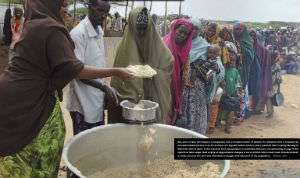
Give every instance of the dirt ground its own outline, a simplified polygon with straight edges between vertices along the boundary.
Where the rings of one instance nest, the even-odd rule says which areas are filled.
[[[209,136],[210,137],[246,138],[300,138],[300,91],[300,76],[285,75],[283,77],[283,81],[282,91],[285,97],[285,102],[284,106],[276,108],[274,118],[270,119],[266,119],[263,115],[253,116],[245,121],[240,126],[236,126],[231,134],[225,134],[222,129],[217,130],[214,134]],[[254,160],[252,161],[231,161],[231,168],[227,177],[225,178],[300,178],[300,160],[294,161],[258,161]],[[70,137],[71,139],[72,126],[69,114],[66,111],[62,102],[62,107],[65,118],[66,128],[67,128],[66,143]],[[4,46],[0,46],[0,74],[7,62],[7,53]],[[59,177],[61,178],[65,177],[65,173],[61,171]]]
[[[7,64],[8,58],[8,47],[6,46],[1,46],[0,44],[0,75],[1,73],[4,69]]]
[[[300,93],[300,76],[284,75],[283,78],[283,82],[282,91],[285,97],[285,101],[284,106],[275,108],[274,118],[270,119],[266,119],[263,115],[253,116],[245,121],[240,126],[236,126],[231,135],[224,134],[223,130],[218,130],[215,134],[208,136],[211,137],[246,138],[300,138]],[[231,161],[231,168],[227,177],[230,178],[245,178],[243,177],[252,178],[300,178],[300,160],[294,161],[290,160],[284,161],[255,161]]]
[[[283,106],[275,108],[275,113],[273,119],[267,119],[262,115],[253,116],[249,119],[245,120],[240,126],[236,126],[231,134],[225,134],[222,129],[216,130],[216,132],[208,137],[233,138],[300,138],[300,91],[300,76],[287,75],[283,76],[283,81],[282,91],[285,97],[285,102]],[[242,160],[238,161],[231,161],[231,168],[226,178],[300,178],[300,160],[295,161],[293,160],[249,160],[247,161]],[[72,128],[69,116],[67,112],[64,112],[68,134],[67,132],[67,140],[71,135]],[[62,172],[61,175],[65,175]]]

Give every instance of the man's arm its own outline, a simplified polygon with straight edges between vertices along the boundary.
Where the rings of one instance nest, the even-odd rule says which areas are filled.
[[[105,92],[105,85],[100,82],[93,80],[84,79],[80,79],[81,82],[85,84],[101,90],[104,92]]]
[[[96,67],[90,66],[85,65],[83,69],[77,78],[82,79],[91,79],[104,78],[114,76],[119,77],[123,79],[129,79],[133,77],[133,76],[129,71],[124,68],[101,68],[101,69]],[[85,36],[81,35],[78,31],[74,30],[72,30],[70,34],[72,39],[73,40],[75,45],[75,49],[74,52],[76,56],[81,62],[85,63],[85,57],[86,43],[85,43],[87,40]]]
[[[101,90],[105,93],[105,101],[106,105],[109,105],[114,106],[118,105],[119,100],[118,99],[119,93],[113,88],[100,82],[94,80],[90,80],[82,79],[80,81],[87,85],[94,87]]]

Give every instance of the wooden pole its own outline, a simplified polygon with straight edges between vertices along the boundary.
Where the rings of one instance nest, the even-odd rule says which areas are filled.
[[[73,6],[74,4],[73,9],[73,26],[75,24],[76,14],[76,8],[77,0],[75,0]]]
[[[143,1],[144,3],[144,7],[146,7],[146,1],[145,0]]]
[[[126,2],[125,15],[125,19],[127,19],[128,7],[128,0]]]
[[[22,1],[23,10],[25,10],[25,1],[23,0]]]
[[[133,10],[134,6],[134,1],[132,1],[131,10]]]
[[[182,7],[182,1],[180,1],[179,4],[179,17],[181,15]]]
[[[150,9],[149,10],[151,14],[152,6],[153,1],[151,0],[150,3]]]
[[[164,35],[166,35],[167,31],[167,13],[168,5],[168,1],[165,1],[165,13],[164,26]]]

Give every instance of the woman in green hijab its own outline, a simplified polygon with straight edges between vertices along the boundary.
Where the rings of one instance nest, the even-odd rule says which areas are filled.
[[[249,118],[250,116],[250,106],[248,90],[249,82],[251,67],[253,67],[253,62],[255,58],[255,54],[254,51],[252,38],[250,37],[249,32],[245,24],[241,23],[236,23],[233,28],[233,31],[234,37],[236,41],[236,45],[238,49],[239,55],[239,63],[238,68],[240,75],[242,83],[242,86],[245,92],[244,102],[246,103],[246,107],[245,108],[242,112],[242,118]]]
[[[124,81],[117,78],[113,77],[110,85],[115,88],[120,93],[120,100],[129,100],[136,103],[142,99],[150,100],[159,103],[159,109],[157,115],[158,122],[163,123],[166,116],[170,109],[171,103],[171,93],[170,88],[172,69],[172,64],[173,62],[172,55],[169,50],[165,45],[155,28],[153,21],[147,8],[143,7],[135,8],[129,13],[128,25],[125,30],[123,38],[118,48],[115,59],[114,67],[126,67],[130,65],[148,65],[157,71],[157,75],[150,79],[137,79],[130,81]],[[123,122],[120,120],[121,116],[121,107],[109,109],[109,122],[112,123]]]
[[[242,23],[236,23],[233,28],[233,31],[234,37],[237,43],[238,43],[237,47],[240,48],[237,50],[241,53],[240,56],[239,62],[240,66],[239,65],[241,77],[243,87],[245,88],[248,84],[249,80],[250,69],[251,65],[254,60],[254,51],[252,39],[249,34],[249,32],[246,26]]]

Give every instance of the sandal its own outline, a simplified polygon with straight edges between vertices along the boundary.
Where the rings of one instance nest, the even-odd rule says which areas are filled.
[[[225,130],[224,130],[226,134],[231,134],[232,130],[231,128],[225,128]]]
[[[264,117],[268,119],[273,118],[273,114],[268,114]]]
[[[214,128],[212,127],[210,127],[207,132],[209,134],[213,134],[214,132]]]
[[[252,111],[251,114],[255,115],[259,115],[263,113],[262,111]]]
[[[221,120],[218,119],[215,125],[215,128],[222,128],[222,125]]]

